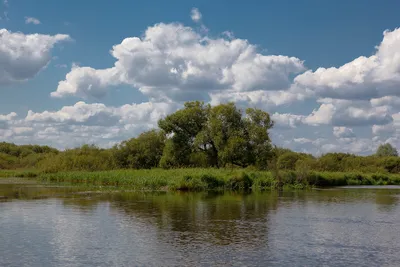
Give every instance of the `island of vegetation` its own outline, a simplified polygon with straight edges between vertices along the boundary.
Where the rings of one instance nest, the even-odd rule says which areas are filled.
[[[159,128],[145,132],[134,138],[122,142],[114,147],[105,149],[90,145],[60,151],[49,146],[29,145],[18,145],[4,142],[0,144],[0,177],[30,177],[44,182],[74,185],[143,190],[262,190],[287,187],[300,188],[353,185],[381,185],[400,184],[400,159],[395,148],[389,144],[382,144],[374,155],[365,156],[343,153],[329,153],[316,158],[310,154],[294,152],[288,149],[273,146],[268,133],[274,124],[267,112],[254,108],[243,111],[232,103],[213,106],[196,101],[185,103],[184,107],[160,120],[158,124]]]

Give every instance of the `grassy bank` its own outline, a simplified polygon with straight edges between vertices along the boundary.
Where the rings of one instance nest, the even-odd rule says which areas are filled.
[[[39,175],[39,171],[35,170],[0,170],[0,178],[9,178],[13,177],[22,178],[33,178],[38,176]]]
[[[264,171],[217,169],[206,169],[195,168],[191,169],[182,169],[164,170],[160,169],[144,170],[120,170],[93,172],[61,172],[45,174],[40,174],[38,177],[41,181],[53,183],[59,183],[75,185],[96,186],[117,187],[122,189],[151,190],[177,190],[190,191],[213,190],[262,190],[276,188],[280,185],[293,188],[322,187],[353,185],[400,185],[400,174],[394,174],[372,173],[371,174],[361,173],[337,172],[314,172],[302,173],[291,171],[282,171],[274,175],[270,172]]]

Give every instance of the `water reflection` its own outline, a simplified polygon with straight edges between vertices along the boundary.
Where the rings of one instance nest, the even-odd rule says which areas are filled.
[[[268,217],[269,211],[276,209],[278,200],[274,193],[265,195],[251,194],[247,195],[230,193],[202,193],[148,194],[144,193],[142,194],[118,194],[111,196],[111,208],[116,210],[133,220],[141,219],[146,223],[156,225],[158,229],[174,233],[181,244],[184,244],[195,241],[207,242],[218,245],[225,245],[243,240],[247,240],[247,245],[259,245],[259,239],[265,239],[267,235]]]
[[[400,259],[397,252],[400,248],[397,238],[400,228],[399,189],[394,188],[388,189],[338,188],[325,190],[254,193],[250,194],[213,192],[193,193],[138,192],[102,193],[79,192],[79,188],[47,187],[38,185],[0,184],[0,194],[5,202],[0,204],[0,266],[20,266],[27,262],[31,266],[204,266],[216,265],[287,266],[295,265],[306,266],[329,265],[341,266],[358,265],[395,265]]]

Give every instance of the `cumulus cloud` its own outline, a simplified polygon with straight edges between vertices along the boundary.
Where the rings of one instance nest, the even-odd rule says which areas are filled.
[[[199,22],[201,20],[202,16],[202,15],[198,9],[196,8],[192,8],[191,13],[191,19],[195,22]]]
[[[210,104],[215,105],[222,103],[230,102],[234,102],[239,105],[246,106],[256,106],[264,109],[270,111],[274,111],[277,107],[290,104],[297,101],[303,101],[307,96],[289,91],[279,90],[281,91],[267,91],[259,90],[247,92],[226,91],[223,90],[210,93]]]
[[[41,24],[40,20],[36,18],[32,17],[25,17],[25,23],[28,24],[32,24],[37,25]]]
[[[351,128],[343,127],[334,127],[333,130],[333,134],[338,138],[352,138],[356,136]]]
[[[56,123],[61,123],[71,125],[102,126],[106,126],[144,124],[153,124],[156,128],[156,124],[159,119],[175,109],[176,105],[165,103],[154,103],[146,102],[139,104],[127,104],[120,107],[107,107],[106,105],[99,103],[88,104],[81,101],[72,106],[66,106],[57,111],[45,111],[40,113],[36,113],[30,110],[26,116],[25,120],[29,122]]]
[[[5,29],[0,29],[0,86],[22,81],[32,78],[51,61],[51,51],[55,44],[70,39],[69,35],[59,34],[55,35],[31,34],[26,35],[18,32],[11,32]]]
[[[27,115],[24,119],[14,120],[13,124],[5,130],[0,133],[0,137],[19,142],[31,142],[35,139],[35,143],[49,143],[59,148],[71,147],[87,143],[94,143],[101,146],[109,146],[126,139],[133,137],[146,130],[156,128],[158,120],[181,107],[173,103],[156,103],[146,102],[138,104],[128,104],[117,107],[107,106],[100,103],[94,103],[90,104],[80,101],[73,105],[63,107],[59,110],[38,112],[28,111]],[[15,117],[16,114],[2,115],[8,118]]]
[[[10,113],[5,115],[0,114],[0,121],[10,121],[16,117],[17,115],[17,113],[13,112]]]
[[[15,112],[11,112],[11,113],[5,115],[1,114],[0,115],[0,129],[5,129],[9,127],[9,123],[14,119],[16,118],[17,114]]]
[[[304,123],[315,126],[324,124],[329,125],[331,124],[335,126],[361,126],[377,124],[378,125],[382,125],[390,123],[392,119],[390,111],[387,107],[383,106],[374,107],[367,101],[355,101],[331,99],[322,99],[317,102],[322,103],[318,109],[316,109],[304,119]]]
[[[156,101],[164,100],[183,101],[196,99],[209,100],[211,93],[225,90],[231,93],[259,91],[272,91],[287,90],[291,83],[289,76],[300,72],[304,70],[303,62],[297,58],[278,55],[264,55],[257,52],[257,47],[242,39],[231,39],[204,37],[191,28],[178,24],[166,24],[160,23],[148,28],[142,38],[137,37],[125,38],[122,43],[114,46],[110,53],[117,59],[113,67],[105,69],[94,69],[90,67],[80,67],[74,66],[64,81],[60,82],[56,91],[52,93],[52,97],[62,97],[70,95],[85,97],[103,97],[112,86],[120,84],[127,84],[139,89],[143,94]]]
[[[278,113],[274,113],[271,117],[272,119],[275,123],[275,127],[288,128],[295,128],[303,123],[305,116],[292,114],[287,113],[283,114]]]
[[[308,70],[304,73],[297,76],[294,81],[297,85],[312,91],[319,97],[325,97],[343,99],[366,99],[375,98],[388,95],[395,95],[400,96],[400,90],[398,90],[398,85],[400,81],[400,29],[396,29],[392,31],[387,30],[383,34],[383,40],[377,48],[375,54],[369,57],[362,56],[338,68],[334,67],[328,68],[319,68],[315,71]]]
[[[389,110],[393,113],[399,111],[400,111],[400,97],[396,96],[383,96],[385,97],[378,98],[374,98],[370,100],[371,106],[376,107],[380,107],[385,108]]]

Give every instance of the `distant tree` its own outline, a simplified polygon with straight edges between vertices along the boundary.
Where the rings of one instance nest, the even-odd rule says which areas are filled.
[[[118,146],[114,148],[114,156],[115,162],[118,167],[125,168],[146,169],[150,168],[157,167],[161,158],[165,144],[165,134],[160,131],[153,130],[142,133],[137,137],[123,142]]]
[[[376,156],[398,156],[398,152],[397,149],[390,144],[388,143],[384,144],[381,144],[378,148],[376,154]]]
[[[279,156],[277,163],[279,169],[288,170],[295,170],[296,164],[296,162],[302,158],[302,157],[299,153],[293,152],[286,152]]]

